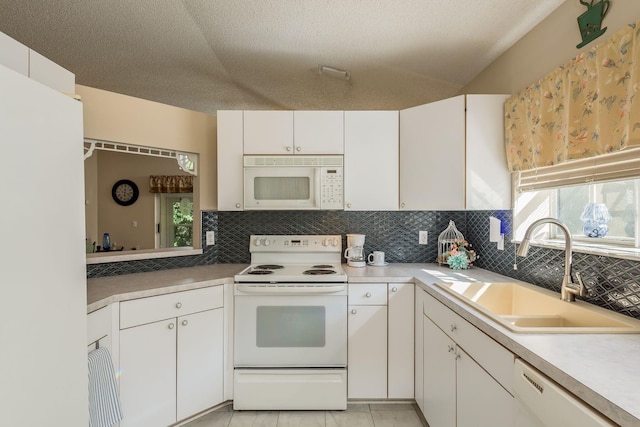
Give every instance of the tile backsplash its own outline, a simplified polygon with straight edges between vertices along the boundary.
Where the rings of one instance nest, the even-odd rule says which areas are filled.
[[[216,246],[204,246],[203,255],[87,265],[87,278],[187,267],[219,263],[248,263],[250,259],[248,248],[250,234],[339,234],[343,236],[343,247],[346,246],[346,233],[366,234],[365,251],[384,250],[388,262],[401,263],[434,263],[437,255],[437,237],[453,219],[457,227],[473,245],[480,255],[475,265],[482,268],[532,283],[558,292],[564,271],[564,251],[537,247],[532,247],[527,258],[517,258],[517,270],[512,269],[515,262],[515,245],[510,243],[512,218],[511,211],[370,211],[356,212],[334,211],[273,211],[221,212],[207,211],[202,214],[203,231],[216,231]],[[602,256],[574,253],[574,271],[581,272],[589,293],[586,301],[640,319],[640,262]],[[503,251],[498,251],[495,243],[489,243],[489,219],[492,215],[501,218],[506,225],[507,234]],[[418,245],[419,230],[428,230],[429,241],[427,245]]]

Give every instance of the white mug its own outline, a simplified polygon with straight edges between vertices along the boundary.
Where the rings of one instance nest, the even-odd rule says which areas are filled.
[[[384,265],[385,263],[385,253],[381,251],[374,251],[373,253],[369,254],[368,259],[369,263],[376,265]]]

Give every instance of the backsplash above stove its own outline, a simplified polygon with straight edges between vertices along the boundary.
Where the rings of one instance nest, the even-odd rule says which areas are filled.
[[[343,249],[346,245],[346,233],[366,234],[365,254],[379,249],[385,252],[387,261],[393,263],[430,263],[436,260],[438,235],[447,227],[449,220],[454,220],[457,227],[480,254],[476,266],[538,285],[558,292],[563,273],[564,251],[532,247],[528,258],[518,258],[518,270],[514,271],[515,249],[510,233],[505,237],[505,250],[497,251],[495,243],[489,243],[489,216],[497,216],[506,223],[507,230],[511,230],[512,216],[510,211],[374,211],[355,212],[335,211],[275,211],[221,212],[207,211],[202,214],[203,232],[216,231],[216,246],[204,246],[203,255],[87,265],[87,278],[161,270],[219,263],[250,263],[249,236],[253,234],[339,234],[343,236]],[[574,271],[580,271],[589,290],[588,302],[640,319],[640,262],[594,255],[574,253]],[[420,230],[428,231],[429,242],[426,246],[417,244]]]

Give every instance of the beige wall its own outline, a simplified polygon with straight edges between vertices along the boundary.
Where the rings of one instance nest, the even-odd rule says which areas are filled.
[[[607,31],[599,38],[579,50],[575,46],[582,41],[576,19],[587,9],[576,0],[567,0],[562,4],[548,17],[488,67],[460,91],[460,93],[503,93],[512,94],[532,84],[557,67],[569,61],[582,51],[587,50],[607,39],[624,26],[640,18],[640,0],[610,0],[610,9],[603,22],[603,27],[607,27]]]
[[[97,157],[97,191],[98,231],[96,245],[101,245],[102,233],[110,232],[111,241],[128,250],[135,247],[143,249],[153,249],[155,245],[156,228],[155,213],[155,194],[149,192],[149,175],[188,175],[180,170],[177,163],[174,159],[170,159],[106,151],[96,151],[92,157]],[[120,206],[113,200],[111,192],[114,183],[122,179],[129,179],[137,184],[140,194],[138,200],[131,206]],[[137,227],[132,226],[133,221],[137,221]]]
[[[76,93],[82,97],[84,112],[84,134],[86,138],[116,142],[124,142],[138,145],[171,149],[199,154],[199,167],[200,187],[196,186],[194,198],[200,205],[200,210],[213,210],[217,208],[216,117],[202,113],[80,85],[76,85]]]

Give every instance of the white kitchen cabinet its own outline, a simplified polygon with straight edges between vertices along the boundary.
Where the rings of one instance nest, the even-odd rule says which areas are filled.
[[[348,343],[348,398],[365,399],[412,399],[414,395],[414,344],[413,339],[414,283],[350,283],[349,288]]]
[[[425,414],[424,401],[424,366],[423,362],[424,356],[424,336],[423,331],[424,323],[423,304],[425,292],[417,286],[415,286],[414,317],[414,392],[415,400],[420,410]]]
[[[397,111],[345,111],[344,116],[345,151],[344,160],[345,210],[397,210],[399,193],[399,116]]]
[[[177,420],[181,420],[206,409],[217,403],[224,401],[223,394],[223,309],[215,309],[179,317],[177,321],[178,328],[177,341]]]
[[[373,398],[383,399],[387,397],[387,306],[378,305],[362,306],[349,305],[348,332],[348,398],[352,399]]]
[[[400,210],[475,210],[510,209],[511,202],[510,177],[507,167],[504,145],[504,121],[503,104],[508,95],[463,95],[407,109],[400,111]]]
[[[344,111],[294,111],[294,153],[305,155],[311,154],[322,155],[335,155],[344,153]]]
[[[176,319],[169,319],[127,329],[120,332],[120,365],[121,369],[120,384],[120,397],[124,416],[119,427],[154,427],[167,426],[176,423]]]
[[[348,328],[348,398],[356,399],[369,398],[387,398],[387,283],[355,283],[349,285]]]
[[[225,110],[217,112],[217,171],[218,193],[218,211],[243,211],[243,195],[243,111],[229,111]]]
[[[514,400],[511,394],[512,380],[508,375],[513,372],[514,355],[428,294],[423,293],[423,414],[431,427],[451,426],[468,427],[480,425],[507,427],[514,425]]]
[[[388,389],[387,398],[392,399],[414,399],[414,393],[414,283],[388,283]]]
[[[250,155],[273,154],[294,154],[295,152],[293,144],[294,140],[293,127],[293,111],[244,111],[244,121],[243,125],[244,133],[244,154]]]
[[[167,426],[223,402],[224,352],[223,286],[213,286],[194,290],[128,301],[120,303],[120,389],[122,406],[125,416],[120,427],[135,426]]]
[[[445,334],[427,317],[423,315],[423,343],[424,347],[423,358],[424,407],[423,413],[430,427],[452,427],[456,425],[456,360],[454,355],[455,343]]]

